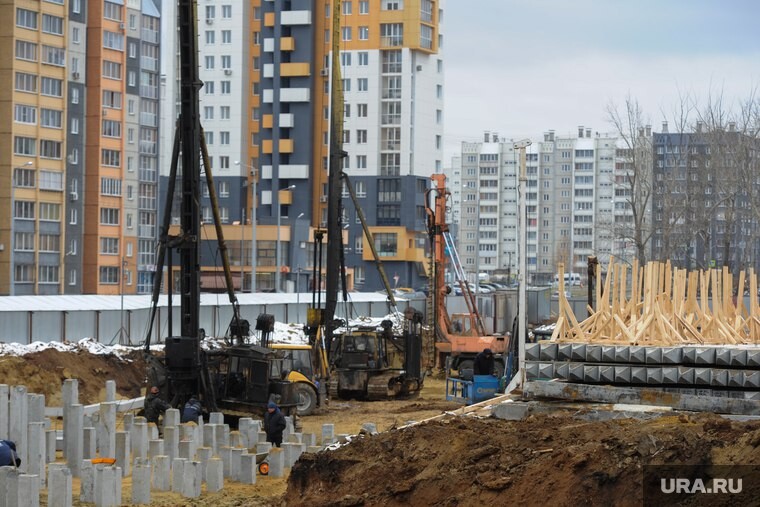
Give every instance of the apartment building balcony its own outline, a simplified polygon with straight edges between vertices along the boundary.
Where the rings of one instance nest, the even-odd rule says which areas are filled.
[[[140,119],[140,125],[145,126],[154,127],[158,127],[158,116],[153,113],[141,112],[139,117]]]
[[[380,42],[382,48],[389,48],[401,46],[403,45],[403,36],[384,36],[386,37],[381,37]]]
[[[141,37],[142,41],[149,42],[155,44],[159,44],[160,41],[159,32],[157,31],[145,28],[142,28],[141,33]]]
[[[140,60],[140,65],[141,69],[150,71],[155,72],[159,72],[159,64],[158,59],[144,56],[142,56]]]
[[[154,99],[158,99],[158,86],[142,85],[140,87],[140,96],[146,98]]]
[[[156,225],[138,225],[138,236],[144,238],[156,238]]]
[[[141,140],[139,143],[139,153],[141,154],[154,155],[158,155],[157,148],[157,142],[153,141],[147,141]]]

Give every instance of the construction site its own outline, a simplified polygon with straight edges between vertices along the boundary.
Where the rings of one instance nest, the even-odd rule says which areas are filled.
[[[549,318],[529,319],[526,241],[518,241],[519,264],[514,285],[488,299],[494,315],[505,315],[497,329],[483,320],[484,297],[467,280],[448,221],[452,197],[444,174],[431,175],[419,212],[427,233],[424,269],[429,287],[421,309],[392,289],[344,166],[340,9],[333,9],[328,175],[325,225],[314,229],[311,303],[303,319],[290,317],[288,303],[250,318],[234,288],[209,155],[200,121],[196,1],[180,0],[177,24],[180,102],[149,304],[136,308],[146,333],[125,345],[103,346],[100,322],[118,320],[97,310],[62,308],[50,322],[51,335],[36,341],[42,301],[26,300],[5,327],[24,330],[24,336],[0,347],[0,439],[14,441],[18,463],[0,467],[0,506],[241,505],[377,506],[396,505],[756,505],[760,484],[754,466],[760,463],[760,311],[757,273],[722,269],[685,271],[665,262],[601,264],[589,257],[585,298],[566,289],[564,265],[557,265],[556,301],[546,289],[541,303],[557,302]],[[379,300],[390,311],[382,318],[353,320],[339,313],[339,293],[347,301],[343,190],[352,201],[385,290]],[[224,278],[213,311],[203,310],[200,271],[201,191],[208,192]],[[519,232],[526,235],[526,150],[530,140],[513,144],[519,160]],[[274,313],[297,329],[298,340],[280,340]],[[66,333],[72,320],[86,330],[92,318],[95,336],[71,338]],[[125,331],[123,298],[117,335]],[[154,399],[161,401],[160,419],[151,412]],[[281,416],[284,429],[273,429],[269,421]],[[196,405],[198,412],[186,421],[185,410]],[[279,224],[275,268],[279,267]]]

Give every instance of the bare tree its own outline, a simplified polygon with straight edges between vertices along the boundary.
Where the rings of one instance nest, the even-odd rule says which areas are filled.
[[[635,245],[637,258],[641,264],[646,262],[649,243],[652,236],[651,212],[653,188],[652,183],[652,143],[651,135],[647,135],[646,124],[643,118],[642,109],[637,100],[629,95],[626,99],[624,111],[621,113],[616,105],[609,103],[606,108],[607,117],[618,135],[621,145],[616,154],[615,181],[613,187],[616,200],[624,199],[631,218],[615,216],[614,236],[619,240],[630,241]]]

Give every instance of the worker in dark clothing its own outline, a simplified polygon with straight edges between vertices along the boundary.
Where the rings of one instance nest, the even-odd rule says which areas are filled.
[[[202,413],[202,406],[199,400],[195,397],[191,397],[187,402],[184,407],[181,418],[181,423],[193,422],[197,422]]]
[[[264,426],[267,437],[267,441],[272,443],[273,446],[280,447],[282,443],[283,433],[286,427],[286,423],[285,418],[276,404],[270,401],[264,419]]]
[[[494,360],[492,352],[488,347],[481,352],[477,354],[474,361],[473,370],[473,375],[490,375],[494,373]]]
[[[150,393],[145,397],[144,406],[145,417],[149,423],[155,423],[160,437],[162,434],[162,430],[158,420],[171,406],[159,396],[159,388],[153,385],[150,389]]]
[[[0,440],[0,466],[11,466],[20,467],[21,461],[17,455],[15,442],[8,440]]]

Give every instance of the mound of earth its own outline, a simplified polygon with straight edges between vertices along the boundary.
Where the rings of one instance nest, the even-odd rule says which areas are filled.
[[[332,506],[339,505],[537,505],[550,500],[553,505],[571,506],[586,505],[641,505],[643,501],[643,466],[649,464],[760,464],[760,422],[732,422],[713,415],[672,415],[646,421],[622,420],[586,422],[569,416],[534,415],[523,421],[513,422],[494,419],[454,418],[358,438],[334,451],[306,454],[294,465],[283,500],[288,505]]]
[[[93,354],[84,350],[73,352],[64,352],[53,349],[47,349],[22,356],[0,356],[0,382],[9,385],[25,385],[29,393],[45,394],[47,406],[61,406],[61,390],[64,380],[72,378],[78,379],[79,402],[83,404],[97,403],[105,399],[105,380],[116,380],[118,397],[127,398],[139,397],[145,385],[146,369],[141,350],[124,355],[123,359],[111,354]]]

